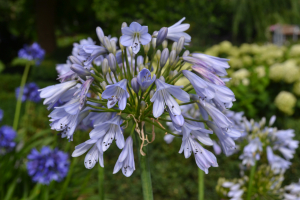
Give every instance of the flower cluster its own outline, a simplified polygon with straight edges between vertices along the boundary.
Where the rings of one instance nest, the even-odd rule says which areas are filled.
[[[106,36],[100,27],[96,27],[96,33],[100,42],[100,46],[90,39],[82,40],[79,44],[75,44],[71,55],[68,59],[67,64],[57,66],[61,83],[41,89],[40,95],[49,109],[55,108],[50,114],[51,128],[61,132],[61,136],[73,141],[74,133],[79,123],[89,124],[93,123],[93,130],[89,133],[90,139],[76,146],[72,156],[79,156],[87,152],[84,163],[87,169],[94,167],[97,162],[104,168],[103,155],[115,140],[118,148],[123,149],[115,166],[114,173],[122,169],[124,176],[130,176],[135,169],[132,136],[135,130],[136,136],[141,140],[140,152],[144,157],[143,146],[153,142],[155,131],[153,127],[182,138],[182,143],[180,151],[187,159],[193,153],[198,167],[207,173],[210,166],[218,167],[216,158],[213,153],[205,149],[203,145],[213,146],[213,141],[208,136],[214,132],[217,136],[224,152],[228,154],[235,146],[235,141],[242,134],[235,130],[233,122],[227,118],[224,112],[231,107],[235,97],[233,93],[224,83],[230,79],[226,78],[228,66],[227,60],[199,53],[191,53],[187,50],[183,52],[181,51],[191,42],[191,38],[185,31],[189,28],[190,24],[182,24],[184,18],[172,26],[162,28],[150,35],[147,26],[143,26],[136,22],[132,22],[129,26],[124,22],[121,28],[122,36],[119,38]],[[152,140],[149,139],[145,131],[145,126],[152,127]],[[164,122],[171,122],[175,129],[170,130],[164,126]],[[184,79],[188,83],[184,85],[177,85]],[[171,48],[167,48],[169,40],[173,41]],[[196,107],[199,115],[192,115]],[[126,141],[124,135],[130,126]],[[60,106],[54,107],[58,102],[64,103]]]
[[[30,46],[25,44],[23,48],[19,50],[18,55],[19,58],[22,58],[28,60],[32,60],[36,61],[36,64],[39,65],[42,61],[43,60],[45,55],[45,51],[41,48],[39,44],[35,42]]]
[[[23,94],[21,98],[21,101],[24,102],[28,100],[31,101],[38,103],[41,99],[39,93],[39,87],[35,84],[37,83],[31,82],[33,83],[28,83],[24,86],[23,90]],[[16,98],[20,97],[19,96],[20,90],[20,87],[19,87],[15,89]]]
[[[17,135],[15,131],[12,127],[5,125],[0,128],[0,154],[5,154],[5,153],[10,151],[16,146],[16,142],[14,140],[16,136]]]
[[[284,198],[284,200],[298,200],[300,197],[300,179],[298,183],[293,183],[285,187],[285,193],[283,194]]]
[[[46,185],[48,185],[52,180],[56,181],[60,181],[67,175],[69,168],[69,166],[68,155],[62,151],[61,151],[57,149],[52,150],[48,147],[46,146],[42,148],[40,152],[35,149],[32,149],[31,153],[27,156],[28,160],[27,167],[28,173],[32,178],[33,181],[36,182]]]

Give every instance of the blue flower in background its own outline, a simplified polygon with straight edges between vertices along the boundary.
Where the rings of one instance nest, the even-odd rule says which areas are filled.
[[[39,90],[39,88],[36,84],[32,82],[33,83],[29,83],[25,85],[22,98],[21,98],[23,103],[24,101],[28,100],[38,103],[41,99],[39,93],[41,93],[37,90]],[[18,99],[19,94],[20,90],[20,87],[19,87],[15,89],[16,98]]]
[[[21,58],[29,60],[34,60],[36,61],[36,65],[39,65],[42,61],[43,60],[45,55],[45,51],[41,48],[39,44],[35,42],[31,46],[27,45],[24,45],[24,48],[19,50],[18,55],[19,58]]]
[[[56,149],[52,150],[47,146],[46,146],[42,148],[40,152],[35,149],[35,148],[31,150],[31,152],[27,157],[29,160],[27,164],[27,167],[28,173],[32,178],[33,181],[36,182],[46,185],[48,185],[52,180],[56,181],[60,181],[67,175],[69,168],[68,154],[61,151],[56,148]]]
[[[12,127],[5,125],[0,128],[0,154],[4,154],[6,152],[11,150],[15,147],[16,143],[14,141],[16,134],[15,130]]]
[[[0,109],[0,123],[2,121],[3,117],[3,111],[4,110]]]

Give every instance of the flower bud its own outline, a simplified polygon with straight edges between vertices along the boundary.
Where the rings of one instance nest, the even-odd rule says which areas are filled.
[[[166,39],[168,32],[168,28],[164,27],[163,28],[162,27],[158,33],[156,41],[156,46],[158,46]]]
[[[161,75],[159,79],[164,82],[165,82],[165,78],[162,76]]]
[[[121,28],[128,27],[128,26],[126,22],[123,22]]]
[[[168,44],[168,41],[166,40],[164,40],[162,44],[163,49],[167,48]]]
[[[139,84],[136,77],[135,77],[133,78],[132,78],[131,82],[131,86],[135,93],[138,94],[139,90]]]
[[[109,41],[108,37],[105,36],[103,40],[103,43],[106,48],[109,52],[112,52],[112,46],[110,40]]]
[[[161,55],[161,50],[157,50],[156,55],[155,55],[158,61],[159,59],[160,61]]]
[[[103,41],[105,36],[103,30],[99,27],[96,28],[96,33],[98,37],[98,38],[103,45]]]
[[[141,101],[141,105],[140,103],[141,107],[141,111],[144,111],[146,107],[146,102],[145,101]]]
[[[103,58],[102,65],[102,73],[105,75],[109,72],[108,61],[106,58],[104,60]]]
[[[137,66],[141,66],[139,65],[143,64],[144,60],[144,57],[142,56],[138,56],[137,59]]]
[[[152,38],[152,41],[151,39],[153,49],[156,49],[156,38]]]
[[[152,90],[150,92],[150,98],[152,98],[155,92],[156,91]]]
[[[163,67],[166,63],[169,57],[169,50],[170,49],[166,48],[162,51],[162,53],[160,61],[160,66]]]
[[[108,65],[113,72],[116,71],[116,58],[115,57],[111,52],[108,57]]]
[[[177,42],[174,42],[172,45],[172,50],[175,50],[176,52],[177,46]]]
[[[70,67],[73,72],[74,72],[83,79],[85,80],[86,78],[84,77],[89,76],[91,75],[90,71],[83,67],[83,66],[76,64],[72,64],[71,67]]]
[[[176,52],[178,55],[181,51],[184,45],[185,39],[183,36],[181,37],[180,37],[177,44]]]
[[[185,57],[185,56],[189,56],[190,54],[189,50],[186,50],[183,54],[182,56]]]
[[[111,43],[112,48],[112,52],[115,56],[116,52],[116,41],[112,40],[110,41]]]
[[[175,64],[177,53],[176,55],[176,50],[172,50],[170,54],[169,61],[170,66],[173,66],[171,65]]]
[[[119,37],[119,45],[121,50],[123,51],[124,50],[124,46],[121,44],[120,39]]]
[[[145,45],[143,45],[143,46],[145,54],[148,54],[148,52],[150,49],[150,43],[149,43]]]
[[[171,78],[172,78],[178,74],[178,73],[175,69],[174,71],[170,71],[169,76]]]
[[[74,56],[69,56],[69,60],[74,64],[77,64],[82,65],[81,61],[76,57]]]
[[[145,63],[147,64],[149,61],[149,57],[147,55],[145,58]]]
[[[131,47],[127,47],[127,51],[128,50],[130,56],[133,57],[133,52]]]
[[[105,90],[107,85],[105,81],[102,81],[100,84],[100,85],[103,89],[104,90]]]

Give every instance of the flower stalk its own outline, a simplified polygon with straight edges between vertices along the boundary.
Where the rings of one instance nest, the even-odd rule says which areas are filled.
[[[198,199],[200,200],[204,200],[204,172],[200,169],[198,167],[198,188],[199,186],[198,191]]]
[[[245,199],[250,200],[251,200],[253,185],[253,181],[255,173],[257,163],[256,160],[253,166],[251,166],[251,169],[250,174],[248,187],[247,194],[247,198]]]

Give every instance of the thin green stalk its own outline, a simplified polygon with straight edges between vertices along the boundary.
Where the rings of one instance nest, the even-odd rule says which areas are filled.
[[[180,103],[179,105],[181,106],[182,105],[186,105],[195,103],[199,103],[199,101],[197,99],[196,101],[192,101],[184,103]]]
[[[254,178],[256,167],[256,160],[254,164],[251,168],[250,174],[248,187],[247,194],[247,198],[245,199],[250,200],[251,200],[252,193],[253,183],[252,183]]]
[[[49,192],[50,188],[49,187],[51,186],[45,185],[43,187],[43,200],[49,200]]]
[[[137,143],[138,144],[137,147],[139,153],[138,154],[140,166],[141,174],[141,179],[143,194],[143,199],[146,200],[153,200],[153,194],[152,187],[151,174],[149,164],[148,145],[143,147],[143,150],[146,154],[146,156],[142,156],[140,152],[140,145],[142,145],[138,135],[138,133],[135,134],[135,135]],[[140,126],[141,128],[141,125]]]
[[[206,120],[198,120],[190,118],[184,117],[184,119],[192,121],[201,122],[207,123],[206,122],[208,121]]]
[[[99,168],[98,175],[99,191],[98,190],[99,194],[99,200],[104,200],[104,195],[105,197],[104,192],[104,168],[100,166],[98,166]]]
[[[21,108],[22,99],[24,88],[24,86],[26,82],[30,68],[30,64],[29,62],[26,66],[21,80],[20,89],[17,101],[15,113],[13,125],[14,130],[17,130],[19,121],[20,114]]]
[[[204,173],[199,167],[198,169],[198,180],[199,186],[198,184],[199,189],[198,187],[199,200],[204,200]]]
[[[146,122],[151,124],[160,129],[168,133],[177,137],[183,137],[180,135],[175,134],[170,131],[166,129],[164,129],[158,125],[150,121],[151,120],[144,119],[145,122],[146,120]]]

